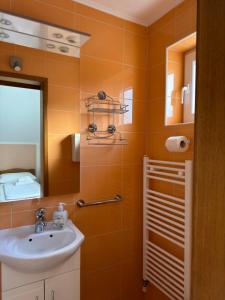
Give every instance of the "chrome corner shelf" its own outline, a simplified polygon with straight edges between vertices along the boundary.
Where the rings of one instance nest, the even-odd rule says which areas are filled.
[[[123,114],[129,111],[128,109],[128,105],[121,103],[119,102],[121,101],[116,100],[109,96],[103,91],[99,91],[97,95],[92,96],[88,98],[86,102],[86,106],[88,110],[88,112],[97,113],[104,113],[119,114]]]
[[[105,146],[110,145],[114,146],[115,145],[127,145],[127,140],[124,138],[122,136],[120,132],[116,132],[110,133],[106,130],[107,131],[98,131],[91,133],[90,131],[87,136],[88,144],[91,145],[103,145]]]
[[[89,97],[86,101],[86,106],[88,112],[93,114],[92,118],[92,122],[89,124],[88,129],[87,139],[89,145],[107,145],[111,146],[116,145],[127,145],[126,139],[122,138],[122,134],[116,130],[114,114],[125,114],[130,110],[128,109],[129,105],[121,103],[117,100],[116,100],[109,96],[103,91],[99,91],[97,95]],[[106,130],[98,130],[98,126],[95,122],[95,113],[100,113],[112,115],[113,121],[109,117],[110,121]]]
[[[104,113],[119,114],[123,114],[130,111],[127,109],[128,105],[116,104],[120,106],[120,108],[111,108],[95,107],[90,107],[89,105],[88,110],[88,112],[99,113]]]
[[[88,144],[90,145],[103,146],[115,146],[126,145],[128,144],[126,139],[108,139],[104,141],[95,139],[97,140],[91,139],[93,140],[88,140]]]

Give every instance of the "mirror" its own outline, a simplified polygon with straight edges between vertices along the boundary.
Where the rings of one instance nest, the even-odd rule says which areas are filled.
[[[32,81],[22,82],[15,82],[11,81],[5,77],[1,77],[0,86],[0,201],[7,201],[31,198],[38,198],[44,196],[44,180],[43,175],[44,171],[43,160],[43,130],[44,126],[43,119],[43,101],[41,93],[41,87],[39,82]]]
[[[195,99],[196,77],[196,32],[190,35],[170,46],[166,50],[166,83],[165,116],[165,125],[173,125],[185,123],[194,123],[195,107]]]
[[[75,135],[75,130],[80,131],[78,127],[73,127],[70,132],[66,133],[63,130],[63,124],[61,124],[62,132],[57,127],[57,121],[62,123],[60,110],[51,110],[48,101],[56,101],[57,99],[51,99],[51,94],[55,92],[56,86],[48,84],[48,79],[39,77],[4,72],[0,72],[0,202],[16,201],[21,200],[37,198],[48,196],[74,193],[79,191],[79,134]],[[78,105],[79,99],[72,89],[65,100],[71,99]],[[77,116],[77,111],[71,111],[71,120]],[[63,112],[64,106],[68,108],[68,103],[62,103],[60,108]],[[51,111],[54,116],[53,122],[50,117]],[[59,119],[54,119],[56,114]],[[50,126],[48,128],[47,119]]]
[[[0,11],[0,48],[5,53],[0,76],[0,202],[14,201],[28,199],[77,193],[80,189],[80,73],[80,47],[91,38],[89,34],[32,19],[30,19]]]

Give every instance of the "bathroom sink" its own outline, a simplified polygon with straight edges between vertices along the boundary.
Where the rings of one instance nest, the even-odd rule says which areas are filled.
[[[0,261],[13,268],[25,272],[43,272],[57,266],[71,256],[78,250],[84,239],[84,236],[73,223],[69,219],[64,229],[58,230],[54,229],[52,223],[48,223],[46,230],[42,233],[34,233],[34,225],[19,227],[10,229],[0,230]]]

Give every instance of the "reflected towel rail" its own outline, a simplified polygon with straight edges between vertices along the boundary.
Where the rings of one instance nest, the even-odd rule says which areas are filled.
[[[114,199],[103,200],[88,202],[84,202],[86,201],[81,199],[77,201],[77,206],[81,208],[89,206],[102,205],[108,204],[116,202],[120,202],[122,200],[122,196],[117,194],[118,195],[114,195],[116,196],[112,198]]]

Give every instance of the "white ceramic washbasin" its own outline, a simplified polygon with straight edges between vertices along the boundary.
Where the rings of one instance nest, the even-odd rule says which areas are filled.
[[[64,229],[60,230],[54,230],[49,222],[46,230],[42,233],[34,233],[34,225],[19,227],[10,229],[0,230],[0,261],[13,268],[25,272],[43,272],[58,265],[64,261],[77,251],[84,240],[84,236],[72,222],[68,221]]]

